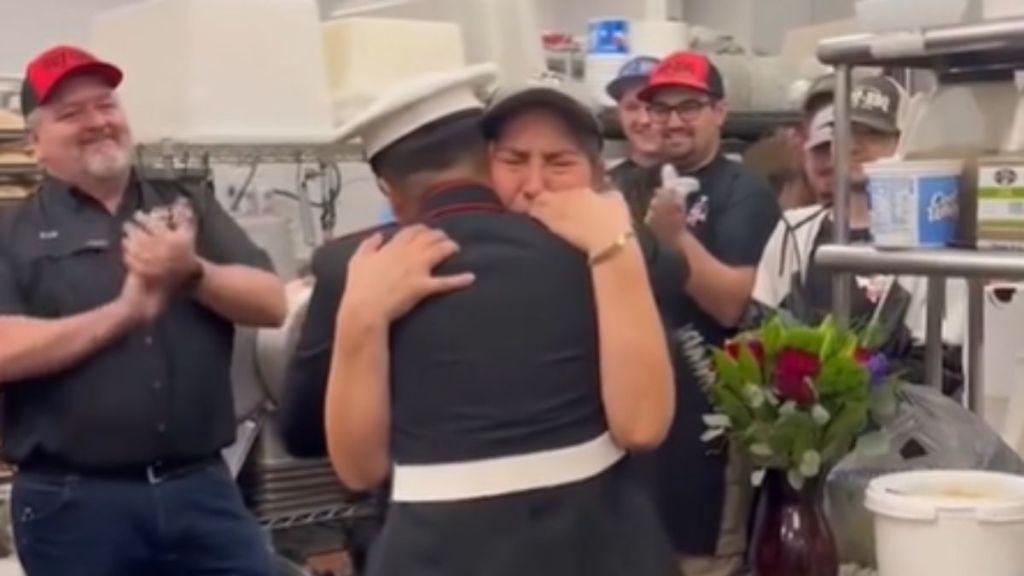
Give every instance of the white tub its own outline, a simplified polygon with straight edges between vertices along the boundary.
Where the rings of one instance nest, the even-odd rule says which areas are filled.
[[[997,473],[966,471],[922,471],[888,475],[876,479],[869,484],[866,494],[866,507],[875,514],[875,536],[879,576],[1019,576],[1024,573],[1024,477]]]
[[[955,240],[959,218],[959,200],[960,178],[964,163],[959,160],[942,160],[908,161],[885,160],[865,165],[871,209],[871,231],[874,244],[880,247],[899,248],[942,247]]]

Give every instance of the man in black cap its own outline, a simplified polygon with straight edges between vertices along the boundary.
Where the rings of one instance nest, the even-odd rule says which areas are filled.
[[[58,46],[29,63],[21,98],[33,147],[45,175],[39,191],[22,205],[0,216],[0,381],[3,390],[2,429],[4,456],[17,465],[11,507],[18,555],[28,575],[136,576],[142,574],[269,576],[269,549],[259,527],[246,509],[219,451],[234,440],[235,420],[229,375],[235,323],[273,327],[284,319],[284,287],[272,272],[269,261],[210,195],[170,182],[145,181],[133,168],[131,133],[114,90],[123,78],[120,70],[75,47]]]
[[[316,286],[289,376],[281,427],[289,448],[315,454],[318,414],[326,414],[326,445],[337,473],[352,489],[372,489],[391,476],[391,501],[386,525],[374,549],[369,574],[385,576],[604,576],[675,575],[674,560],[650,504],[630,481],[624,452],[656,446],[671,422],[672,378],[664,335],[625,204],[615,195],[586,205],[592,212],[587,219],[574,212],[573,193],[533,203],[533,214],[571,243],[564,242],[524,215],[507,212],[489,185],[487,144],[480,126],[483,104],[474,92],[494,82],[495,69],[485,66],[415,79],[386,93],[344,131],[359,138],[401,225],[329,243],[314,256]]]
[[[616,187],[629,199],[638,193],[643,181],[642,174],[645,169],[655,165],[662,159],[661,134],[654,127],[645,103],[639,99],[639,93],[646,85],[652,72],[659,62],[657,58],[646,56],[637,56],[624,63],[616,77],[607,85],[606,92],[616,103],[618,119],[628,143],[628,156],[608,171],[609,177]],[[646,210],[646,206],[636,214],[637,220],[641,219]]]
[[[726,158],[721,151],[721,129],[728,112],[721,75],[705,55],[684,51],[663,58],[640,97],[646,101],[655,126],[662,131],[667,166],[653,170],[647,187],[648,225],[687,262],[690,274],[680,297],[687,314],[674,328],[682,342],[703,341],[686,358],[707,352],[704,346],[720,346],[733,334],[748,308],[756,269],[763,248],[778,219],[779,207],[771,187],[747,168]],[[700,439],[705,429],[703,418],[710,410],[702,384],[707,375],[700,370],[700,362],[689,362],[677,373],[679,405],[671,434],[657,453],[656,491],[661,514],[679,553],[685,576],[735,576],[743,567],[748,512],[749,476],[743,472],[740,458],[729,458],[728,449],[711,447]],[[678,175],[691,179],[679,181]]]

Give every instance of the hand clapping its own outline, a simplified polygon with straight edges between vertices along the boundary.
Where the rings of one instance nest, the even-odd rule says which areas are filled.
[[[128,271],[141,277],[150,285],[158,286],[164,290],[174,290],[198,272],[201,265],[195,250],[196,225],[192,209],[186,201],[180,201],[169,207],[158,208],[148,213],[136,213],[131,221],[126,223],[123,244],[124,261]]]

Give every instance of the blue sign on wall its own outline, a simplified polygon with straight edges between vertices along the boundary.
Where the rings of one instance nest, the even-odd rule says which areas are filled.
[[[590,23],[588,49],[588,54],[617,55],[628,55],[630,51],[629,42],[629,21],[622,19],[608,19],[606,20],[595,20]]]

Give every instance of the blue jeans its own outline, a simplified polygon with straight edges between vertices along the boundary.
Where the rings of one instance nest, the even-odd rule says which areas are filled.
[[[218,463],[180,477],[169,478],[154,484],[138,481],[122,481],[85,476],[19,472],[13,482],[11,510],[18,555],[27,576],[271,576],[269,545],[261,529],[244,506],[241,496],[226,466]]]

